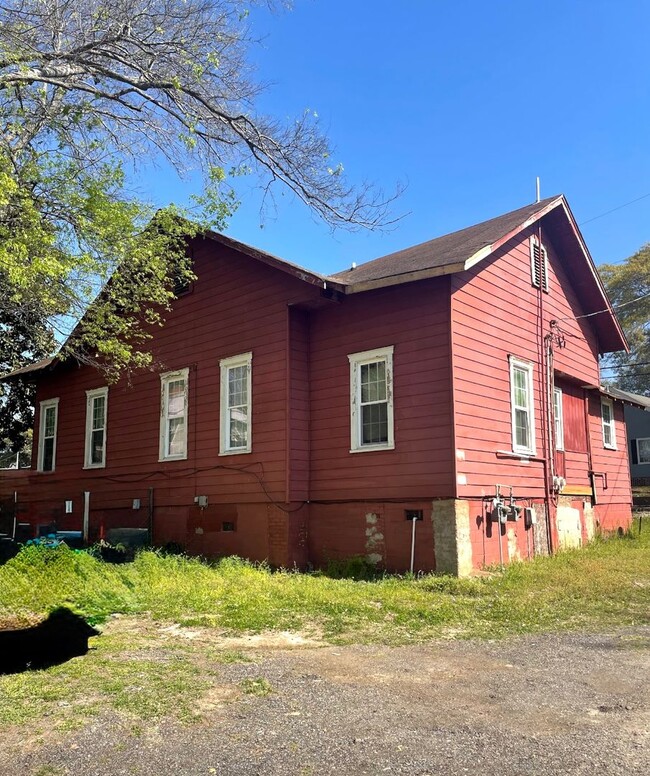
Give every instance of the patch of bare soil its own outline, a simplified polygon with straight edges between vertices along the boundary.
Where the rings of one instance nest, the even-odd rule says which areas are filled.
[[[123,618],[109,622],[106,633],[143,636],[160,650],[184,646],[194,656],[218,649],[241,651],[250,660],[214,665],[206,675],[205,691],[196,700],[198,724],[180,724],[173,719],[143,724],[137,735],[125,731],[124,720],[111,713],[60,740],[44,740],[40,746],[23,747],[15,740],[11,762],[0,763],[2,776],[22,776],[50,766],[65,774],[107,776],[123,772],[149,776],[165,773],[186,776],[202,773],[275,776],[319,774],[373,776],[381,773],[458,776],[480,771],[485,776],[550,776],[563,775],[646,776],[650,771],[650,628],[633,628],[598,634],[546,634],[496,641],[439,641],[417,646],[395,647],[362,646],[336,647],[292,634],[270,634],[232,639],[215,631]],[[263,698],[244,693],[241,688],[262,678],[271,689]]]

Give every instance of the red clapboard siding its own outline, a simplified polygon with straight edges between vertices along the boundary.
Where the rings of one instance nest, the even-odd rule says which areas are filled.
[[[309,389],[309,319],[307,312],[294,308],[288,309],[289,352],[289,375],[287,412],[288,426],[288,492],[287,501],[307,501],[309,497],[310,394]]]
[[[589,399],[589,421],[593,471],[607,474],[607,489],[605,490],[602,478],[596,478],[596,483],[598,502],[601,513],[617,504],[630,506],[631,501],[631,484],[627,448],[626,430],[623,411],[623,405],[618,401],[614,401],[614,415],[616,446],[615,450],[605,448],[603,441],[600,397],[592,394]]]
[[[497,453],[512,450],[512,433],[509,359],[510,355],[533,363],[533,393],[536,451],[541,458],[545,450],[541,400],[544,378],[541,367],[540,324],[542,338],[550,329],[550,320],[558,321],[565,334],[566,347],[555,351],[554,367],[586,383],[598,381],[597,343],[586,319],[578,319],[583,312],[549,236],[542,236],[549,258],[549,294],[541,294],[531,283],[529,244],[530,229],[506,244],[492,257],[469,271],[452,276],[452,341],[456,447],[465,457],[457,463],[458,474],[464,476],[466,483],[458,486],[458,497],[480,497],[493,493],[496,483],[512,485],[520,497],[544,498],[544,468],[541,461],[523,461]],[[587,476],[585,460],[583,470],[578,471],[577,460],[567,460],[567,466],[573,478],[582,483]],[[584,430],[584,409],[581,423]]]
[[[63,492],[91,490],[92,504],[119,503],[130,509],[133,498],[143,498],[153,486],[157,499],[166,498],[169,504],[192,506],[194,495],[207,494],[211,504],[235,502],[267,503],[265,489],[278,501],[285,501],[288,446],[287,402],[290,390],[297,405],[291,421],[305,423],[305,401],[300,409],[299,388],[305,393],[304,376],[299,375],[295,347],[290,354],[297,369],[288,389],[287,304],[317,298],[318,290],[288,275],[209,241],[196,244],[195,268],[198,278],[191,293],[177,299],[164,327],[155,331],[152,343],[157,370],[133,375],[130,385],[123,381],[109,387],[107,430],[107,468],[100,470],[83,471],[86,390],[106,384],[102,377],[88,367],[61,369],[39,382],[37,401],[56,396],[60,397],[55,475],[33,473],[37,481],[59,482]],[[219,359],[252,351],[252,453],[219,457]],[[188,457],[185,461],[159,462],[160,372],[189,367]],[[291,448],[291,457],[306,459],[305,451],[299,445]],[[305,492],[304,464],[301,489]]]
[[[341,304],[314,312],[311,317],[310,335],[311,421],[311,500],[453,497],[453,460],[451,427],[451,392],[449,362],[449,282],[447,277],[403,286],[397,294],[393,288],[348,297]],[[395,450],[350,453],[350,389],[349,354],[392,345],[394,349],[394,386]]]

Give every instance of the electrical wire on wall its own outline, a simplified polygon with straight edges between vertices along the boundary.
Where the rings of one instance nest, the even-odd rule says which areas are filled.
[[[106,476],[105,480],[127,484],[134,484],[147,481],[157,477],[161,477],[169,479],[176,478],[180,475],[190,477],[201,473],[219,470],[235,471],[253,477],[258,483],[268,502],[282,511],[289,514],[300,510],[309,502],[301,501],[297,506],[290,508],[285,507],[282,503],[273,498],[264,479],[264,468],[262,462],[257,462],[240,467],[222,464],[200,467],[189,467],[182,469],[175,469],[172,473],[161,469],[150,472],[145,476],[133,477],[127,474],[120,476]],[[256,473],[252,468],[257,466],[261,469],[261,474]]]

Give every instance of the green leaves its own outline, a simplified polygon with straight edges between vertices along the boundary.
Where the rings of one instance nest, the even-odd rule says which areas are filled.
[[[650,381],[648,377],[650,358],[650,243],[619,265],[603,265],[599,270],[630,345],[630,354],[620,353],[612,354],[607,361],[608,365],[614,367],[617,372],[616,382],[621,389],[644,395],[650,395]]]

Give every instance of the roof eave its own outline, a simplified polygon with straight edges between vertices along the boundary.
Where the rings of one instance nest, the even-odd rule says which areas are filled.
[[[613,347],[600,351],[601,354],[623,350],[628,354],[630,351],[630,347],[624,332],[616,315],[603,285],[595,264],[566,199],[562,195],[562,206],[577,240],[578,240],[590,270],[592,277],[596,284],[603,301],[603,314],[608,313],[615,329],[618,341],[621,347]]]
[[[462,271],[464,267],[463,263],[456,263],[441,267],[433,268],[390,276],[378,279],[349,284],[344,287],[346,294],[353,294],[381,288],[404,284],[417,281],[456,273]]]
[[[53,357],[36,362],[12,371],[4,375],[0,376],[0,382],[21,378],[35,377],[52,368],[57,359]]]
[[[209,230],[205,233],[207,237],[228,247],[263,263],[293,276],[306,283],[325,289],[329,288],[344,293],[345,285],[331,278],[309,270],[268,253],[262,250],[246,244],[220,233]]]

